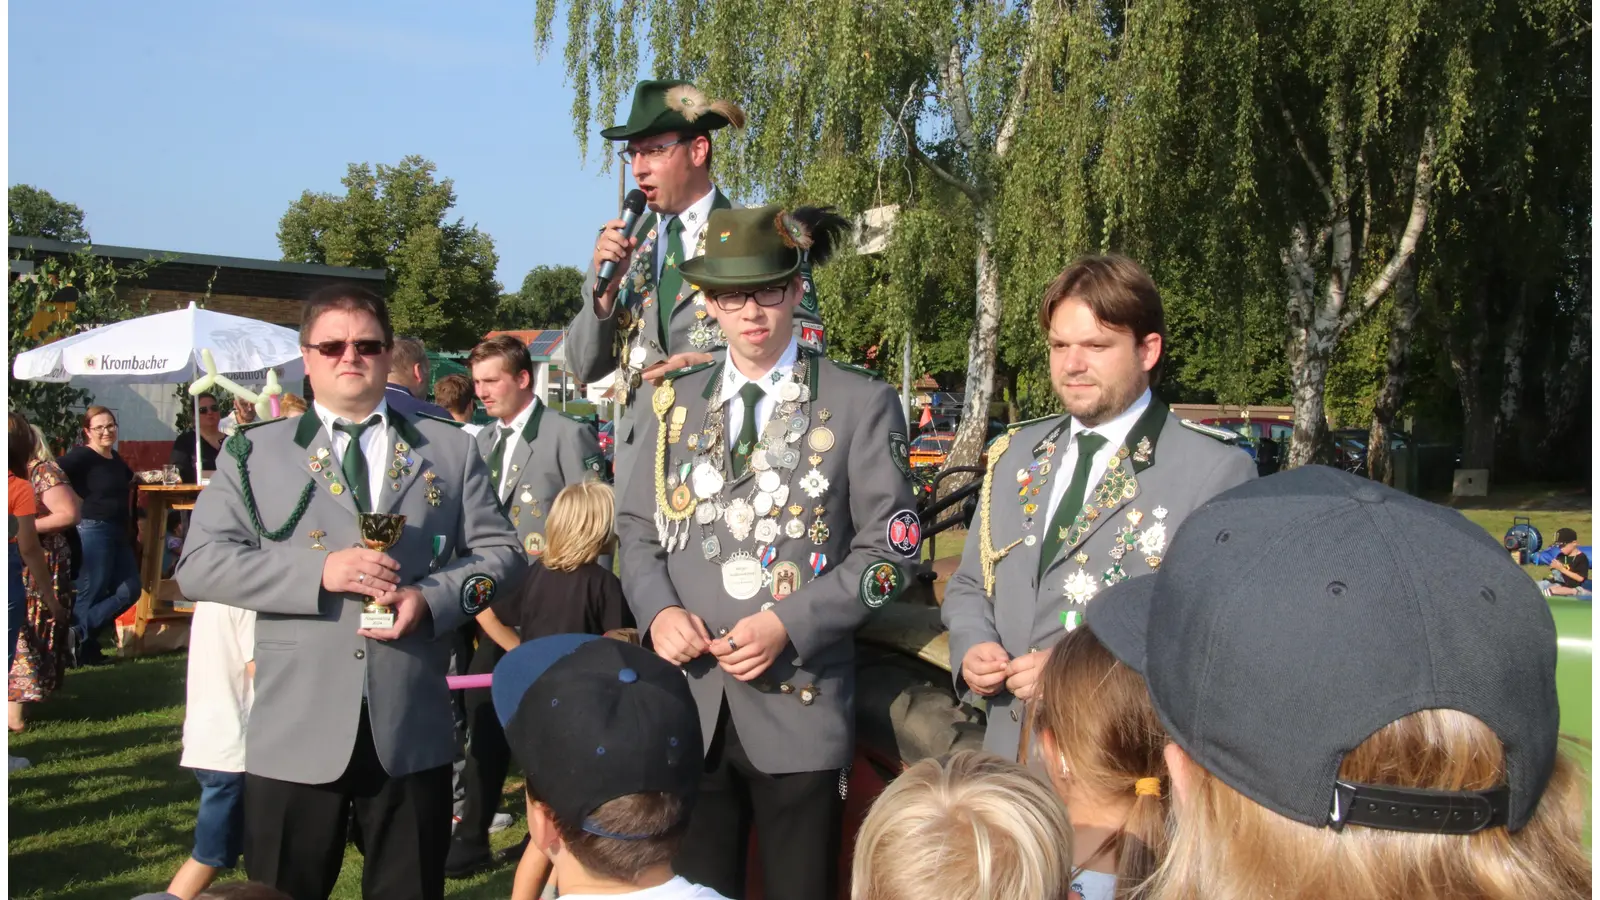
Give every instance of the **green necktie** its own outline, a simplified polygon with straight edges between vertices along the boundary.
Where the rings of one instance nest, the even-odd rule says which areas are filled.
[[[334,428],[348,435],[347,445],[342,456],[341,465],[347,485],[360,512],[371,512],[369,473],[366,460],[360,445],[361,437],[366,430],[382,421],[381,416],[373,415],[362,423],[334,422]]]
[[[759,385],[753,382],[749,382],[739,389],[739,396],[743,402],[743,413],[740,431],[734,449],[731,471],[734,478],[742,477],[747,467],[749,458],[757,437],[756,416],[757,404],[765,393]]]
[[[657,302],[663,346],[668,355],[672,354],[671,339],[671,320],[676,304],[676,299],[681,289],[683,279],[678,265],[684,261],[684,251],[681,236],[683,228],[682,218],[674,215],[667,224],[667,240],[665,246],[666,257],[662,265],[657,287]]]
[[[1064,531],[1074,520],[1083,505],[1094,456],[1107,442],[1106,438],[1091,431],[1084,431],[1076,436],[1078,454],[1072,478],[1045,531],[1038,572],[1041,578],[1062,548]]]
[[[498,438],[487,461],[491,476],[491,484],[497,500],[501,499],[502,491],[501,469],[504,459],[504,453],[513,429],[505,426],[498,426]]]

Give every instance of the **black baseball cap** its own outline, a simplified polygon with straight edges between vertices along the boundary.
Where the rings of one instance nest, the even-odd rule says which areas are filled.
[[[1557,530],[1555,537],[1555,542],[1556,546],[1563,546],[1569,543],[1575,542],[1579,539],[1574,529],[1564,527]]]
[[[495,668],[491,685],[492,699],[512,753],[525,772],[532,793],[551,808],[558,820],[602,837],[640,841],[656,834],[614,834],[588,821],[594,811],[612,799],[638,793],[668,793],[682,798],[685,818],[693,804],[702,771],[703,745],[697,710],[684,673],[652,652],[623,641],[591,635],[564,634],[529,640],[504,656]]]
[[[1268,810],[1312,826],[1362,825],[1393,830],[1461,834],[1504,823],[1514,832],[1528,823],[1551,775],[1557,750],[1559,711],[1555,682],[1556,636],[1551,613],[1537,586],[1492,537],[1458,513],[1337,469],[1309,465],[1242,484],[1216,497],[1183,520],[1157,573],[1105,588],[1087,607],[1086,622],[1114,655],[1145,677],[1154,707],[1173,740],[1206,770]],[[1501,739],[1509,783],[1488,791],[1452,792],[1342,782],[1337,774],[1345,756],[1378,730],[1412,713],[1437,707],[1462,711],[1482,721]]]

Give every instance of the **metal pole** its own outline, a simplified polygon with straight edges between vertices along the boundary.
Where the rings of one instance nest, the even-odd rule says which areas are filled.
[[[195,452],[196,484],[202,483],[203,473],[201,450],[201,438],[199,424],[198,395],[192,393],[193,411],[193,425],[195,436]],[[161,523],[163,541],[165,532],[165,522]]]
[[[912,347],[911,336],[908,329],[903,341],[902,386],[902,407],[908,430],[908,435],[911,425],[911,392],[912,380],[911,376],[912,356]]]
[[[627,165],[619,163],[618,196],[618,215],[620,216],[622,212],[626,194],[626,177]]]

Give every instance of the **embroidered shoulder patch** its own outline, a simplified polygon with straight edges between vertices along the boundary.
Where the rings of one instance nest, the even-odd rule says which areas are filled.
[[[464,614],[474,618],[492,603],[496,590],[495,581],[487,575],[477,574],[471,576],[463,583],[460,596],[461,608]]]
[[[607,474],[605,456],[601,453],[596,453],[584,457],[583,462],[587,475],[601,480],[605,479]]]
[[[903,589],[905,578],[899,566],[891,561],[880,561],[867,566],[861,576],[859,588],[859,597],[862,603],[869,608],[876,609],[897,598]]]
[[[918,513],[909,509],[903,509],[893,514],[888,521],[887,530],[887,541],[890,549],[904,557],[915,558],[920,550],[922,526]]]
[[[909,459],[909,443],[906,435],[898,431],[890,431],[888,436],[891,458],[904,477],[909,481],[913,480]]]

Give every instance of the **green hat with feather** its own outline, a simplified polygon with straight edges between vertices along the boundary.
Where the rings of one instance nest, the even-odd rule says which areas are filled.
[[[851,227],[849,221],[827,207],[799,207],[788,211],[777,204],[754,208],[714,209],[707,220],[703,255],[684,261],[679,268],[685,280],[705,291],[750,290],[781,285],[796,275],[803,262],[818,266],[827,260]]]
[[[688,82],[676,80],[650,80],[637,83],[627,123],[604,129],[600,133],[605,140],[625,141],[671,132],[690,132],[707,133],[731,125],[741,129],[746,121],[742,109],[728,100],[709,100],[705,94]]]

